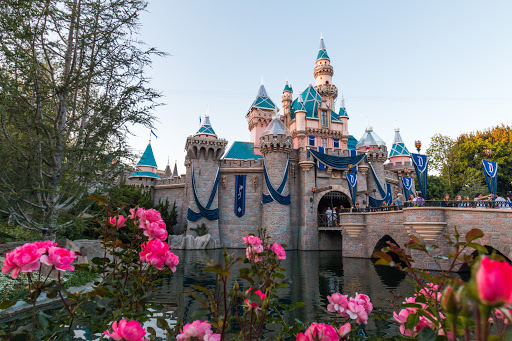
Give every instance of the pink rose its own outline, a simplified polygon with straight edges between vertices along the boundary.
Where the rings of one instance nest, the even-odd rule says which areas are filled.
[[[481,263],[476,274],[476,282],[480,301],[485,304],[495,306],[512,304],[512,266],[507,262],[495,261],[491,260],[487,257],[482,257]]]
[[[264,250],[263,246],[260,244],[256,246],[253,246],[249,245],[246,249],[246,255],[247,257],[250,261],[259,262],[264,258],[260,256],[258,256],[258,254],[263,252]]]
[[[250,245],[256,247],[260,246],[262,243],[261,239],[255,236],[245,236],[247,237],[243,237],[244,242],[242,243],[245,245]]]
[[[162,220],[160,212],[156,210],[152,209],[147,209],[149,210],[145,210],[145,219],[151,223],[155,222],[160,221]]]
[[[122,227],[126,226],[126,224],[127,218],[126,218],[122,215],[118,215],[118,217],[110,217],[109,219],[109,223],[114,226],[118,229]]]
[[[190,341],[194,340],[209,341],[220,341],[220,334],[214,334],[208,321],[201,321],[197,320],[187,324],[181,329],[180,333],[176,339],[178,341]]]
[[[313,323],[306,331],[305,333],[299,333],[297,336],[296,341],[339,341],[340,338],[336,329],[329,325],[321,323]]]
[[[113,332],[111,333],[107,330],[104,331],[104,334],[112,338],[117,341],[143,341],[146,339],[143,339],[146,333],[145,329],[141,327],[140,323],[136,321],[128,321],[125,319],[123,319],[118,322],[114,321],[112,325]]]
[[[345,336],[346,336],[350,333],[351,329],[351,325],[350,323],[346,323],[338,329],[338,334],[341,339],[345,338]]]
[[[368,296],[364,294],[360,294],[356,293],[356,295],[354,299],[359,305],[363,306],[367,313],[367,314],[371,313],[373,309],[373,305],[370,300],[369,296]]]
[[[41,255],[47,252],[50,247],[59,245],[55,242],[51,241],[46,241],[42,242],[35,242],[31,244],[33,244],[38,248],[39,252]]]
[[[144,230],[144,235],[148,237],[150,241],[151,240],[157,239],[163,241],[167,239],[168,235],[165,224],[163,221],[158,221],[156,222],[146,223]]]
[[[76,258],[75,252],[69,250],[64,248],[56,247],[50,247],[48,250],[48,255],[41,256],[41,262],[50,266],[54,265],[57,270],[64,271],[74,271],[74,266],[70,265]]]
[[[11,276],[14,280],[18,277],[20,272],[27,273],[39,270],[40,266],[40,262],[41,254],[37,246],[31,243],[27,243],[14,249],[14,250],[8,253],[7,254],[2,267],[2,273],[6,274],[12,272]]]
[[[343,295],[339,293],[335,293],[330,296],[327,296],[327,298],[329,303],[327,307],[327,310],[334,313],[337,312],[343,315],[345,311],[348,307],[348,295]],[[348,316],[343,316],[346,317]]]
[[[281,260],[286,259],[286,254],[285,250],[281,245],[276,242],[269,248],[276,254],[277,258],[277,260]]]
[[[176,270],[176,266],[179,262],[179,257],[169,251],[169,247],[168,244],[159,240],[151,240],[144,244],[141,245],[142,251],[139,253],[140,261],[148,263],[154,266],[159,270],[163,270],[165,266],[169,267],[174,273]]]
[[[168,251],[165,256],[165,265],[169,268],[170,268],[172,272],[175,272],[176,271],[176,267],[179,263],[179,257],[170,251]]]
[[[260,306],[260,304],[253,302],[248,299],[245,299],[245,303],[247,303],[249,307],[254,308],[259,308]],[[262,302],[266,296],[266,295],[259,290],[258,290],[253,293],[259,296]],[[248,294],[250,293],[251,289],[250,287],[245,293]]]
[[[130,210],[129,208],[130,216],[129,214],[128,218],[133,220],[138,217],[137,214],[137,212],[135,208],[131,208]]]
[[[357,323],[362,323],[367,324],[368,322],[368,315],[364,307],[364,306],[357,304],[359,303],[353,300],[349,300],[348,307],[345,312],[347,313],[350,318],[356,320]]]

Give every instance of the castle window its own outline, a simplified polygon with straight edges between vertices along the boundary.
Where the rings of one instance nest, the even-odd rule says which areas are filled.
[[[327,111],[322,111],[322,126],[327,127],[328,125],[328,120]]]
[[[333,139],[333,147],[336,148],[340,148],[340,140],[338,139]]]
[[[315,146],[315,136],[309,136],[309,146]]]
[[[326,138],[322,138],[321,141],[321,147],[326,148],[327,148],[327,140]]]

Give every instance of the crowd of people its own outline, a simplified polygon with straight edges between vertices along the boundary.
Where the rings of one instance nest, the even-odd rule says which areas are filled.
[[[363,208],[358,202],[350,208],[338,207],[327,207],[325,214],[326,226],[333,227],[339,226],[339,218],[341,213],[348,213],[384,211],[390,211],[401,210],[405,207],[421,207],[427,205],[420,192],[415,195],[411,194],[408,199],[404,202],[403,195],[399,193],[389,206],[384,200],[381,207],[370,207],[368,203]],[[468,208],[483,208],[506,209],[512,209],[512,191],[508,191],[506,198],[497,193],[495,197],[493,194],[484,195],[481,193],[477,193],[472,201],[467,195],[463,197],[458,195],[452,200],[448,194],[445,195],[444,200],[440,201],[433,201],[429,202],[429,206]]]

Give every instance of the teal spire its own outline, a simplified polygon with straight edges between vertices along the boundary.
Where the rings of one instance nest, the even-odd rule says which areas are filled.
[[[320,40],[320,44],[319,51],[317,57],[317,61],[321,59],[323,59],[330,60],[329,56],[328,56],[323,38],[323,36],[321,36]]]
[[[293,92],[293,90],[291,84],[287,83],[289,82],[287,80],[283,91],[284,92]]]
[[[157,166],[152,149],[151,144],[149,143],[146,148],[140,160],[137,165],[140,166],[149,166],[157,168]]]
[[[276,107],[272,100],[270,99],[264,86],[263,82],[262,82],[259,89],[255,100],[252,104],[249,110],[253,108],[259,109],[274,110],[276,109]]]
[[[395,128],[395,135],[392,147],[390,152],[389,157],[404,156],[410,156],[410,154],[403,141],[400,134],[400,130],[397,126],[397,128]]]
[[[338,116],[341,117],[347,117],[348,119],[348,114],[345,105],[345,101],[342,93],[339,112]]]
[[[206,135],[210,135],[216,138],[217,138],[217,136],[213,129],[209,118],[209,114],[207,113],[202,124],[196,134],[197,135],[202,135],[200,134]]]

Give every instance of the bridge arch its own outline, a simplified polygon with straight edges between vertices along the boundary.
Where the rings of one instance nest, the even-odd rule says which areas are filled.
[[[498,250],[489,245],[484,245],[484,246],[487,250],[488,251],[484,254],[486,255],[490,255],[494,253],[499,256],[503,257],[505,261],[506,261],[511,264],[512,264],[512,260],[511,260],[501,252]],[[460,267],[458,272],[461,274],[462,279],[468,278],[469,280],[470,274],[470,264],[466,263],[465,263],[460,266]],[[471,255],[473,262],[479,255],[479,254],[478,250],[475,250]]]
[[[399,245],[390,235],[386,234],[382,238],[378,240],[374,247],[372,254],[373,262],[375,267],[375,270],[379,278],[386,288],[391,289],[397,288],[401,282],[406,278],[406,273],[395,268],[391,268],[388,266],[375,265],[376,260],[373,255],[376,251],[380,251],[384,248],[390,246],[389,243],[394,244],[398,247]],[[402,268],[406,268],[406,264],[400,260],[398,255],[389,251],[388,255],[389,254],[395,263],[401,263]]]

